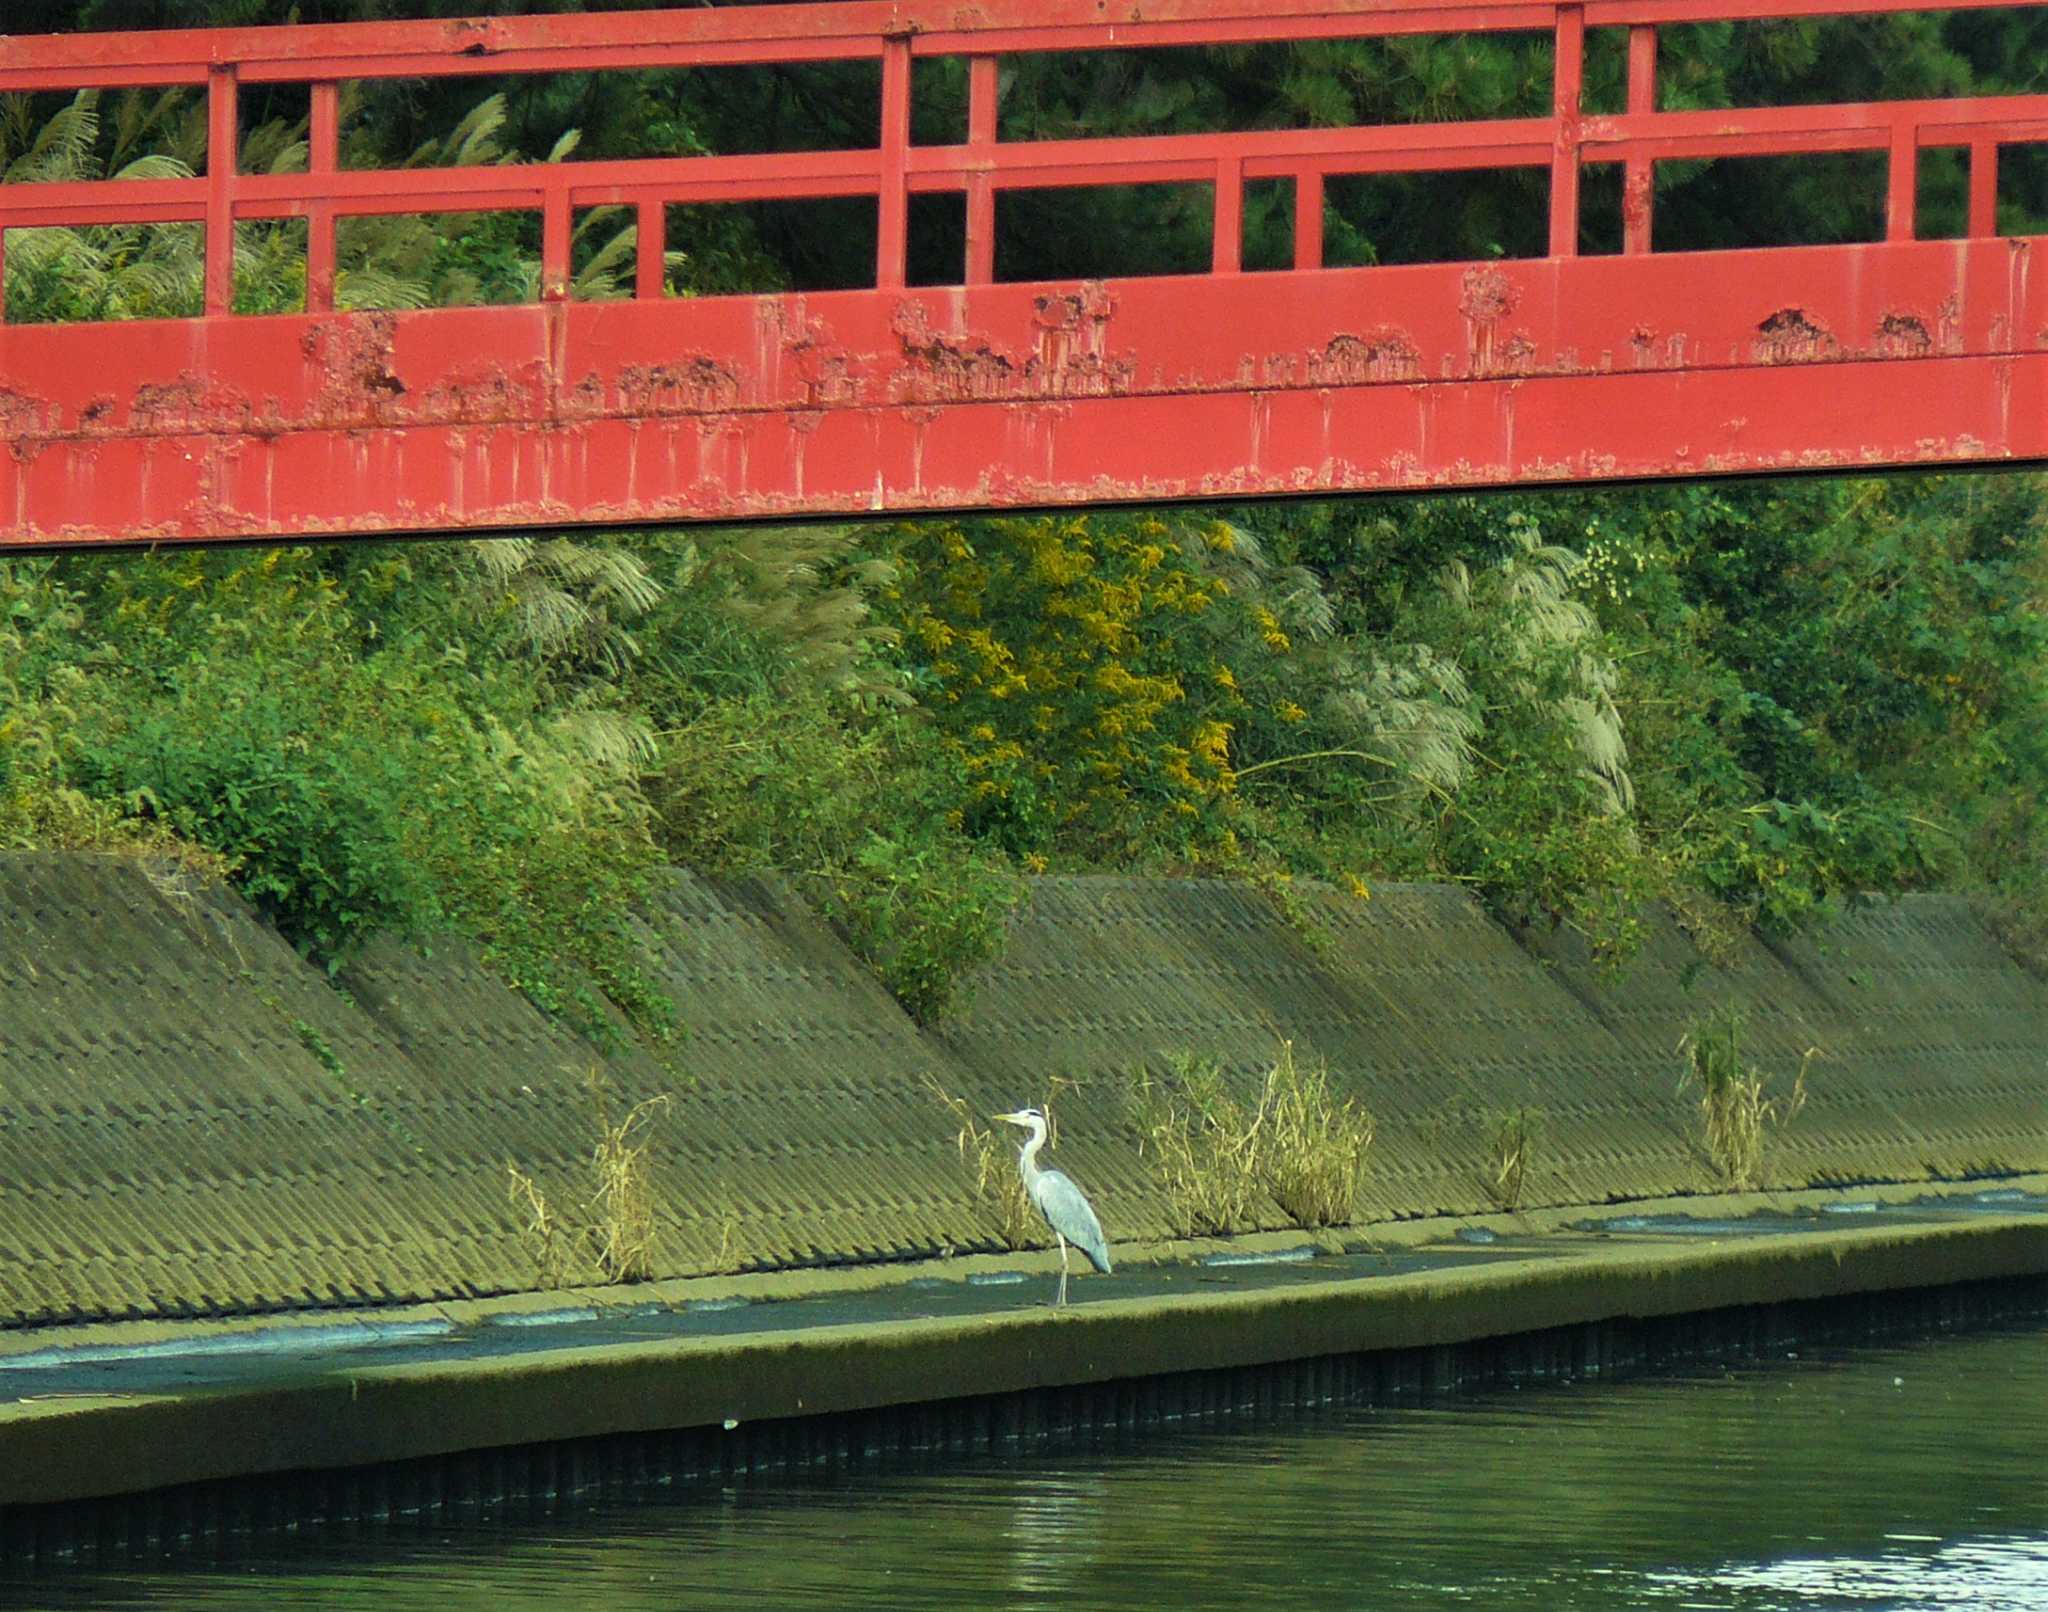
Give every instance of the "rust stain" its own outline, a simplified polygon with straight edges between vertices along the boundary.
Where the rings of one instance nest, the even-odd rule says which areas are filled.
[[[1519,292],[1507,275],[1496,266],[1480,266],[1465,271],[1460,307],[1464,317],[1476,324],[1494,323],[1512,313],[1519,303]]]
[[[740,383],[731,369],[708,356],[698,355],[672,365],[629,365],[619,372],[617,384],[623,408],[630,415],[648,418],[729,413],[739,405]]]
[[[561,413],[566,419],[587,420],[601,418],[605,412],[605,386],[601,377],[592,371],[573,386],[564,391],[561,398]]]
[[[1479,377],[1526,373],[1534,356],[1534,344],[1521,333],[1503,342],[1499,337],[1499,323],[1513,313],[1520,300],[1520,291],[1503,270],[1487,264],[1467,270],[1463,276],[1459,307],[1468,327],[1468,374]]]
[[[1117,309],[1113,294],[1093,282],[1076,293],[1051,293],[1037,297],[1032,308],[1037,350],[1026,358],[979,334],[954,337],[931,330],[929,311],[923,302],[908,298],[897,306],[890,327],[899,344],[901,363],[890,381],[896,401],[914,405],[969,401],[1036,401],[1120,395],[1131,391],[1136,379],[1136,360],[1108,354],[1106,330]]]
[[[1419,350],[1403,332],[1386,327],[1366,337],[1345,333],[1332,337],[1320,354],[1311,352],[1308,363],[1310,383],[1319,387],[1409,381],[1424,379]]]
[[[59,411],[41,397],[12,388],[0,387],[0,436],[6,439],[13,457],[19,462],[26,462],[40,452],[46,438],[55,431]]]
[[[1758,338],[1752,345],[1753,357],[1757,362],[1774,365],[1828,361],[1841,356],[1840,344],[1826,328],[1797,307],[1787,307],[1774,312],[1758,324]]]
[[[1875,356],[1891,358],[1908,358],[1925,356],[1933,350],[1934,339],[1923,319],[1911,314],[1887,313],[1880,321],[1873,349]]]
[[[987,339],[973,336],[956,339],[933,332],[925,304],[910,299],[897,306],[890,327],[900,346],[903,363],[891,380],[898,402],[917,403],[1009,399],[1016,397],[1026,365]]]
[[[535,412],[528,404],[528,387],[502,368],[492,367],[468,373],[459,373],[439,382],[422,394],[412,413],[415,420],[425,423],[469,425],[501,422],[530,416]]]
[[[1107,353],[1107,329],[1118,309],[1116,295],[1101,281],[1090,281],[1071,293],[1047,293],[1034,299],[1034,323],[1038,330],[1035,394],[1054,397],[1105,396],[1129,390],[1136,372],[1133,358],[1114,359]]]
[[[168,383],[138,385],[130,407],[130,429],[149,435],[197,434],[247,428],[251,412],[245,399],[226,388],[210,384],[187,371]]]
[[[324,425],[368,425],[398,418],[396,406],[408,389],[391,369],[398,317],[392,312],[373,312],[319,321],[308,328],[300,343],[303,357],[320,368],[321,388],[310,423]]]
[[[767,322],[778,331],[782,355],[791,364],[804,389],[803,405],[811,408],[859,405],[861,398],[861,384],[847,349],[830,335],[822,319],[807,315],[801,297],[786,307],[778,303],[769,306]]]

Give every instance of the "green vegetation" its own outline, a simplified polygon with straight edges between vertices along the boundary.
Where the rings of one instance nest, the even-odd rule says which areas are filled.
[[[1487,1113],[1488,1135],[1484,1185],[1499,1208],[1510,1212],[1518,1208],[1543,1128],[1543,1111],[1533,1106],[1523,1105]]]
[[[1292,879],[1319,879],[1364,899],[1375,879],[1458,881],[1512,924],[1574,928],[1604,957],[1627,958],[1645,901],[1670,901],[1712,956],[1750,924],[1796,929],[1862,896],[1936,887],[1984,891],[2020,949],[2048,931],[2041,847],[2048,754],[2048,535],[2035,476],[1817,480],[837,527],[0,561],[0,846],[90,847],[222,870],[306,952],[338,968],[370,933],[466,938],[508,979],[598,1043],[674,1034],[673,1012],[645,973],[632,918],[667,865],[791,879],[919,1019],[941,1016],[1000,943],[1027,873],[1135,869],[1245,876],[1295,912]],[[1450,36],[1228,52],[1150,52],[1020,61],[1002,103],[1008,136],[1517,114],[1548,100],[1547,42]],[[369,86],[344,108],[348,160],[437,164],[866,143],[873,123],[865,68],[535,78],[489,94],[468,83]],[[2048,17],[1960,14],[1679,30],[1664,43],[1667,106],[2042,87]],[[197,307],[197,236],[189,225],[9,233],[9,319],[135,318]],[[203,163],[204,111],[189,96],[128,94],[0,102],[0,173],[11,179],[188,172]],[[342,240],[342,303],[400,307],[531,295],[538,225],[509,213],[480,221],[365,221]],[[1332,188],[1331,261],[1516,252],[1534,209],[1524,174],[1478,174],[1434,192],[1419,178]],[[1128,272],[1208,257],[1206,211],[1162,187],[1147,197],[1064,196],[1057,229],[1024,205],[1003,211],[1004,273]],[[1851,236],[1878,200],[1833,173],[1661,164],[1659,241],[1710,244],[1746,220],[1760,239]],[[675,216],[669,282],[678,295],[859,281],[861,232],[797,229],[773,209],[695,208]],[[21,0],[17,29],[280,20],[282,0]],[[283,223],[244,234],[236,299],[249,312],[300,305],[304,240]],[[248,93],[243,165],[284,171],[304,162],[304,110]],[[615,293],[632,238],[601,210],[579,226],[579,295]],[[1246,260],[1285,261],[1286,197],[1251,187]],[[298,0],[301,20],[529,7]],[[965,82],[921,73],[918,117],[937,132],[959,113]],[[1621,59],[1601,35],[1588,58],[1591,105],[1618,105]],[[1960,181],[1929,154],[1927,226],[1960,205]],[[2029,180],[2002,191],[2007,228],[2039,227]],[[958,255],[942,231],[912,246],[933,274]]]

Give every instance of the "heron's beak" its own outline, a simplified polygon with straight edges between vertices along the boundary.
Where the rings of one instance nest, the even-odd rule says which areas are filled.
[[[990,1116],[992,1120],[1014,1124],[1023,1125],[1028,1123],[1020,1113],[1007,1113]]]

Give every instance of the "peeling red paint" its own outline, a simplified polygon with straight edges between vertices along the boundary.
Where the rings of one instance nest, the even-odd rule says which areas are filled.
[[[1104,286],[1018,286],[294,317],[188,325],[8,327],[0,372],[0,507],[5,545],[494,528],[597,521],[682,521],[1466,486],[1852,466],[2048,459],[2048,355],[1997,346],[1996,333],[2040,328],[2048,305],[2016,290],[2002,242],[1556,261],[1529,270],[1452,264],[1326,273],[1282,297],[1278,277],[1190,277]],[[1787,292],[1768,315],[1726,293],[1770,272]],[[1705,420],[1721,421],[1712,454],[1696,446]]]
[[[1912,314],[1888,313],[1880,320],[1873,350],[1880,356],[1896,358],[1912,358],[1924,356],[1934,350],[1934,338],[1924,321]]]
[[[624,414],[643,418],[658,419],[681,415],[699,415],[731,411],[739,404],[741,389],[739,379],[730,367],[705,354],[671,365],[628,365],[618,373],[619,402]]]
[[[0,92],[81,90],[125,82],[205,87],[215,119],[237,119],[243,84],[310,86],[319,130],[323,89],[343,81],[496,72],[594,73],[844,60],[883,63],[881,125],[867,150],[580,163],[400,176],[341,170],[330,149],[298,176],[0,187],[0,228],[36,228],[73,206],[94,222],[150,222],[171,192],[206,220],[209,314],[197,320],[0,329],[0,545],[501,527],[555,522],[720,519],[1752,472],[1777,469],[2048,459],[2048,290],[2031,273],[2031,242],[2001,238],[1975,184],[1967,239],[1690,254],[1655,252],[1653,175],[1658,162],[1852,148],[1888,152],[1892,196],[1905,195],[1912,153],[1966,128],[1976,149],[2024,141],[2048,121],[2048,94],[1803,108],[1664,109],[1657,91],[1657,28],[1746,14],[1730,0],[1668,0],[1652,19],[1557,3],[1466,9],[1460,28],[1551,31],[1559,68],[1550,115],[1478,126],[1154,133],[1025,147],[996,137],[990,66],[1018,51],[1277,44],[1345,32],[1373,38],[1444,23],[1438,0],[965,0],[824,1],[804,8],[740,3],[679,11],[7,40]],[[479,195],[542,214],[541,306],[243,318],[229,315],[233,231],[250,217],[304,217],[310,258],[333,259],[335,218],[368,198],[393,215],[471,208]],[[1230,240],[1247,180],[1401,171],[1453,144],[1466,159],[1548,170],[1547,259],[1322,270],[1320,233],[1303,217],[1294,270],[1247,274]],[[993,200],[1017,186],[1188,182],[1211,183],[1217,246],[1210,274],[1028,286],[993,284]],[[659,294],[662,208],[705,181],[723,202],[866,196],[878,217],[872,290],[674,300]],[[635,297],[597,305],[567,295],[575,210],[603,203],[643,208]],[[952,195],[967,202],[965,285],[909,289],[904,273],[912,195]],[[913,142],[909,69],[916,58],[971,60],[966,147]],[[1579,67],[1586,26],[1630,28],[1626,112],[1584,117]],[[1598,163],[1622,171],[1622,252],[1579,257],[1580,179]]]
[[[1114,299],[1098,286],[1072,295],[1038,296],[1032,308],[1036,350],[1026,358],[984,335],[949,336],[932,330],[930,312],[922,301],[906,300],[897,307],[890,326],[903,360],[891,377],[891,392],[900,401],[914,404],[996,400],[1023,401],[1126,394],[1132,388],[1137,370],[1133,360],[1114,358],[1106,353],[1106,330],[1115,310]]]
[[[1463,275],[1460,309],[1466,319],[1476,324],[1492,324],[1514,312],[1521,297],[1514,283],[1497,267],[1483,266],[1469,269]]]
[[[1799,307],[1787,307],[1770,314],[1757,325],[1758,338],[1752,346],[1756,362],[1769,365],[1809,363],[1831,360],[1840,356],[1840,347],[1835,337]]]
[[[315,415],[326,425],[371,424],[394,416],[394,403],[406,395],[406,384],[393,372],[392,361],[398,316],[390,311],[329,317],[310,324],[300,341],[302,355],[316,369],[321,383]]]
[[[1332,337],[1321,352],[1310,354],[1308,369],[1310,383],[1319,386],[1337,386],[1418,380],[1423,378],[1419,352],[1412,341],[1398,330],[1381,330],[1366,338],[1345,333]]]

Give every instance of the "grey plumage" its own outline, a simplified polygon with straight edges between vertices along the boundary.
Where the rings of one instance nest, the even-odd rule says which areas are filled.
[[[1069,1242],[1081,1250],[1100,1273],[1110,1274],[1112,1266],[1107,1243],[1096,1214],[1074,1182],[1058,1169],[1040,1169],[1035,1158],[1047,1136],[1047,1124],[1044,1114],[1035,1107],[993,1117],[1030,1130],[1032,1134],[1019,1150],[1019,1171],[1024,1190],[1058,1240],[1063,1265],[1057,1304],[1064,1306],[1069,1268],[1067,1249]]]

